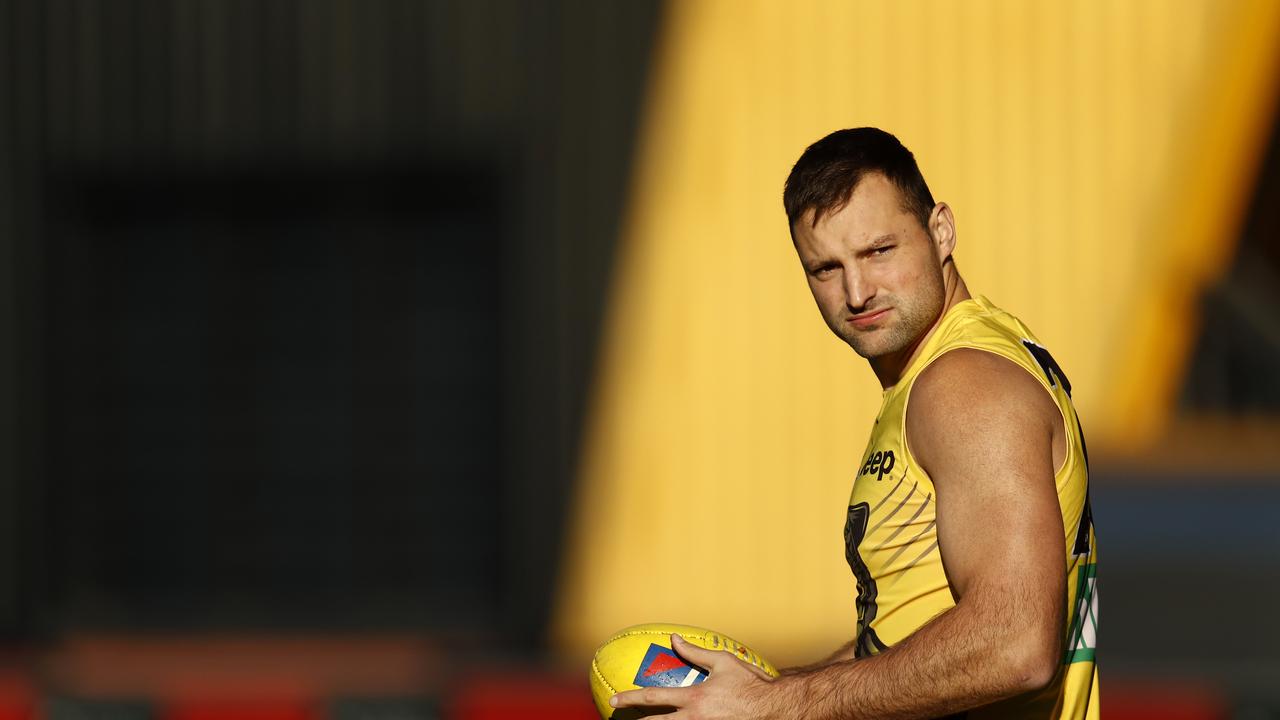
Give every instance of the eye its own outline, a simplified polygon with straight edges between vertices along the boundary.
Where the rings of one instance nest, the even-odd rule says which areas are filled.
[[[821,278],[828,276],[835,271],[835,266],[830,264],[825,265],[813,269],[810,274],[816,277]]]
[[[873,254],[880,256],[888,254],[892,250],[897,246],[891,245],[887,245],[873,249]]]

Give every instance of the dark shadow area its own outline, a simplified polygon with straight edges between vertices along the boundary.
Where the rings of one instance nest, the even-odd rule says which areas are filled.
[[[649,1],[621,4],[386,0],[173,2],[169,0],[0,0],[0,288],[0,514],[0,638],[41,647],[71,632],[217,628],[320,633],[351,628],[482,629],[474,653],[540,659],[554,592],[585,409],[661,4]]]
[[[1204,413],[1251,413],[1280,414],[1280,117],[1273,128],[1268,151],[1261,168],[1231,269],[1217,285],[1207,291],[1201,302],[1201,328],[1183,386],[1180,405],[1184,411]]]
[[[492,170],[439,163],[429,171],[370,168],[261,169],[249,172],[70,175],[49,186],[46,256],[48,512],[52,561],[62,571],[52,579],[50,600],[68,626],[129,628],[268,627],[492,627],[501,608],[505,513],[502,456],[502,387],[507,297],[498,270],[507,260],[503,189]]]
[[[1159,674],[1206,678],[1245,697],[1272,688],[1276,671],[1275,648],[1280,645],[1280,624],[1266,621],[1280,605],[1280,558],[1273,555],[1276,509],[1280,504],[1280,481],[1266,477],[1126,477],[1107,475],[1093,479],[1091,490],[1099,547],[1099,662],[1103,670],[1148,677]]]

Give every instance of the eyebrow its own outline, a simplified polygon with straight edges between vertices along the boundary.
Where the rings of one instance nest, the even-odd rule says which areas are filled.
[[[867,244],[856,251],[859,256],[864,256],[869,255],[882,248],[895,242],[898,239],[896,233],[886,233],[870,240]]]
[[[834,260],[825,256],[824,258],[817,259],[810,263],[804,263],[804,268],[807,273],[812,273],[830,265],[834,264]]]
[[[867,245],[857,251],[857,255],[866,255],[897,240],[897,234],[891,232],[876,237],[869,241]],[[803,263],[806,272],[814,272],[826,266],[836,262],[833,258],[827,257],[822,257],[810,263]]]

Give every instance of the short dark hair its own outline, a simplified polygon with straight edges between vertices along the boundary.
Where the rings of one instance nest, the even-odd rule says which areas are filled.
[[[809,146],[794,165],[786,181],[783,197],[789,228],[793,227],[807,211],[814,210],[812,221],[814,225],[826,215],[839,209],[847,203],[858,183],[870,172],[880,172],[897,187],[902,198],[903,210],[915,216],[926,229],[935,202],[912,154],[894,135],[874,127],[837,130]]]

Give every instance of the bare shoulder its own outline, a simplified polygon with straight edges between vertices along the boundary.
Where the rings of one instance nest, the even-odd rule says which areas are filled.
[[[966,458],[982,462],[983,458],[997,460],[1011,452],[1036,452],[1050,449],[1055,424],[1061,424],[1061,414],[1048,392],[1028,371],[1005,357],[983,350],[960,348],[945,353],[930,364],[915,381],[911,389],[906,422],[907,437],[913,453],[925,468]]]

